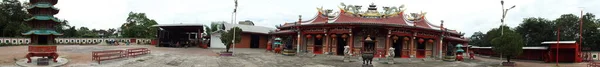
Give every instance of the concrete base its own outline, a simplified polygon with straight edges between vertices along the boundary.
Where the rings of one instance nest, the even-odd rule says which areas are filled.
[[[390,64],[394,64],[394,62],[393,61],[389,61],[386,63]]]
[[[66,64],[67,62],[68,64],[68,59],[64,58],[61,57],[57,58],[57,62],[50,61],[49,64],[50,65],[42,66],[38,66],[37,63],[36,64],[38,58],[42,58],[40,57],[32,57],[32,59],[31,57],[32,61],[31,63],[27,63],[27,59],[26,58],[18,60],[16,63],[17,65],[25,67],[58,67]]]
[[[345,62],[350,62],[350,60],[342,60]]]

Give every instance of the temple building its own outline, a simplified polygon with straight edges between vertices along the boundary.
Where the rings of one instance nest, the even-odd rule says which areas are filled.
[[[462,44],[467,47],[468,40],[460,33],[455,30],[451,30],[443,27],[443,22],[437,22],[440,26],[436,25],[432,22],[428,21],[424,13],[413,13],[407,14],[403,6],[397,7],[381,7],[384,11],[380,12],[375,4],[368,5],[367,11],[360,11],[361,6],[353,5],[344,5],[342,4],[339,12],[332,12],[332,10],[325,10],[321,8],[317,8],[318,11],[312,19],[306,20],[299,19],[298,21],[278,25],[276,31],[270,33],[272,36],[283,39],[284,45],[293,45],[295,49],[299,46],[300,50],[314,53],[315,54],[326,54],[343,55],[344,46],[349,46],[353,55],[358,55],[363,47],[375,47],[375,57],[383,57],[388,53],[387,49],[394,48],[395,57],[402,58],[441,58],[444,56],[451,56],[455,54],[455,46],[458,44]],[[364,39],[370,37],[375,43],[375,45],[369,46],[365,46]]]
[[[54,43],[56,36],[62,35],[64,34],[59,33],[54,30],[56,25],[63,21],[61,21],[53,16],[59,12],[58,8],[53,7],[53,5],[57,4],[57,0],[29,0],[30,4],[28,5],[30,5],[27,9],[28,13],[34,16],[25,20],[28,25],[33,29],[25,33],[21,34],[24,35],[30,36],[31,42],[30,44],[54,44]]]

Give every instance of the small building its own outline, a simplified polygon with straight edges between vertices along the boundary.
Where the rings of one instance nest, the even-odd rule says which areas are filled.
[[[536,60],[538,60],[548,62],[555,62],[557,58],[559,62],[582,62],[581,53],[579,46],[580,46],[578,42],[574,41],[548,41],[540,43],[544,46],[532,47],[522,47],[523,51],[520,55],[516,57],[517,59]],[[500,56],[494,52],[493,53],[492,47],[480,47],[474,46],[469,49],[475,52],[474,53],[482,55],[493,56]],[[557,52],[558,50],[558,54],[557,56]]]
[[[222,23],[222,27],[223,25],[225,29],[220,31],[226,31],[234,27],[238,27],[242,29],[241,40],[240,42],[235,45],[235,48],[266,48],[266,46],[268,39],[270,39],[269,35],[267,34],[275,29],[261,26],[254,26],[254,23],[250,21],[240,21],[240,24]],[[222,43],[220,38],[221,32],[212,32],[210,42],[210,48],[226,48],[224,44]]]
[[[201,43],[202,34],[204,27],[204,25],[200,24],[161,24],[157,25],[153,25],[159,28],[158,32],[158,46],[170,47],[174,47],[193,46],[199,46]]]

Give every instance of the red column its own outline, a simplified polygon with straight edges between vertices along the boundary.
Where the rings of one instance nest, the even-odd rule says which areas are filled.
[[[350,38],[349,41],[350,39],[349,43],[350,41],[349,45],[350,43],[349,47],[350,45],[350,52],[354,53],[354,36],[351,34],[349,34]]]

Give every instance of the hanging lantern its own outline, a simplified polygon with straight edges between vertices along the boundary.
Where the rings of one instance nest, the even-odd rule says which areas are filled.
[[[400,38],[397,36],[393,36],[395,37],[392,37],[394,43],[396,43],[396,41]]]
[[[435,41],[433,40],[428,40],[429,43],[433,43]]]
[[[313,36],[309,35],[306,35],[306,38],[311,38]]]
[[[424,39],[419,39],[418,41],[419,43],[423,43],[424,41]]]
[[[407,37],[405,37],[404,40],[407,41],[410,39]]]
[[[340,37],[342,37],[345,42],[347,37],[348,39],[348,36],[349,35],[345,34]]]
[[[321,39],[322,37],[322,35],[316,35],[316,37],[317,39]]]
[[[331,36],[332,38],[336,38],[338,36],[336,34],[332,34]]]

